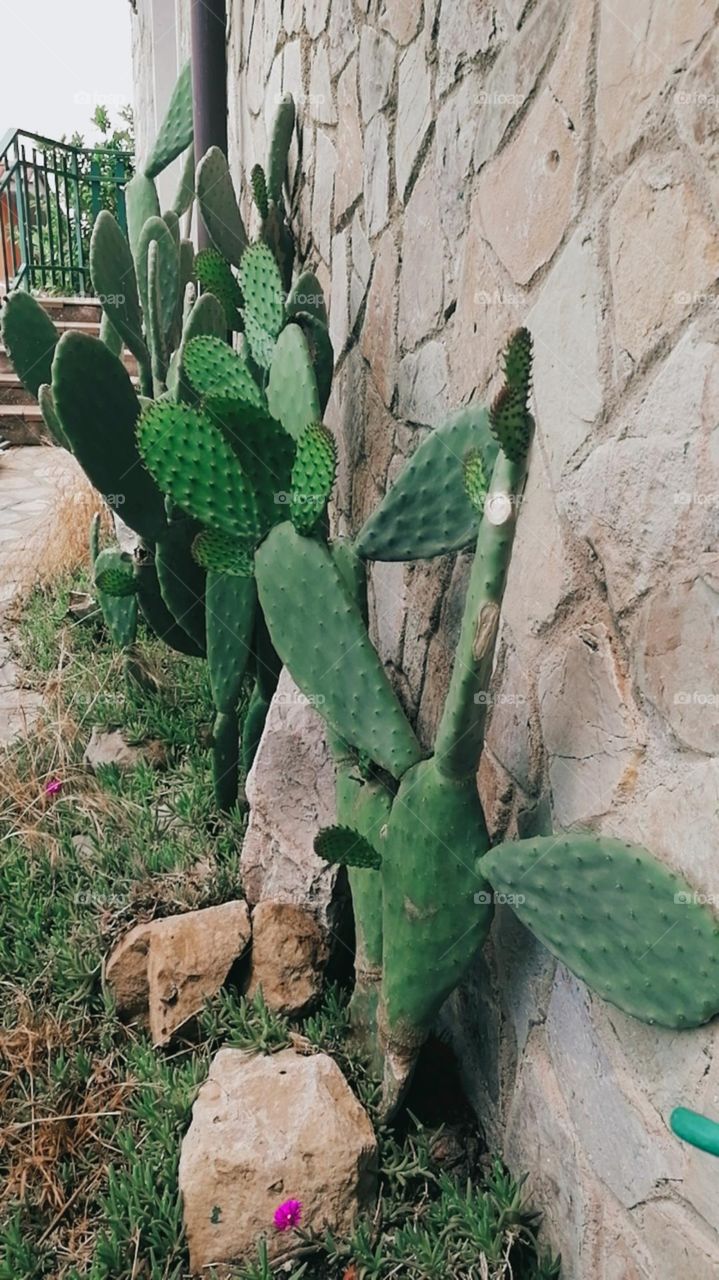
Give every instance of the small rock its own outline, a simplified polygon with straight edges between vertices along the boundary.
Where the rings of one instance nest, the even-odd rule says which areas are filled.
[[[122,729],[104,729],[94,726],[84,756],[84,763],[94,772],[101,766],[113,765],[123,771],[133,768],[142,760],[157,768],[163,767],[166,763],[166,748],[159,740],[147,740],[143,743],[133,744],[127,741]]]
[[[99,605],[93,596],[86,592],[78,591],[70,591],[67,613],[73,622],[84,622],[93,618],[100,617]]]
[[[370,1120],[333,1060],[324,1054],[303,1057],[290,1048],[269,1056],[251,1056],[235,1048],[219,1050],[195,1102],[191,1126],[182,1144],[179,1174],[191,1270],[254,1257],[259,1238],[266,1237],[270,1259],[292,1248],[292,1236],[274,1229],[274,1210],[289,1197],[302,1203],[302,1229],[345,1235],[352,1230],[359,1212],[370,1207],[375,1195],[377,1146]]]
[[[252,996],[261,988],[265,1002],[272,1011],[290,1015],[301,1014],[320,996],[330,949],[327,933],[312,914],[300,905],[263,900],[255,908],[252,919],[253,934],[252,965],[248,995]]]
[[[137,1021],[149,1027],[154,1045],[166,1045],[178,1029],[200,1012],[206,1001],[221,989],[233,964],[245,951],[250,941],[251,931],[248,908],[244,900],[235,900],[221,905],[139,924],[128,933],[115,948],[106,964],[105,979],[115,996],[120,1014],[127,1021]]]

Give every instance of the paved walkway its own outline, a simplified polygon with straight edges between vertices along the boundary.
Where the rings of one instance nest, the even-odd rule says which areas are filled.
[[[61,568],[64,555],[69,557],[87,536],[87,514],[89,498],[86,483],[72,457],[63,450],[47,447],[18,447],[0,453],[0,744],[6,744],[19,733],[31,728],[41,703],[39,693],[22,688],[22,674],[11,657],[11,607],[22,593],[34,584],[43,565]]]

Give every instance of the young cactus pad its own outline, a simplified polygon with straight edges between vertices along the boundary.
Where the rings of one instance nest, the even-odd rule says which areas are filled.
[[[308,344],[301,327],[292,322],[283,329],[274,348],[267,389],[268,406],[273,417],[282,423],[285,430],[297,441],[306,428],[322,418],[318,388]]]
[[[214,294],[222,304],[228,328],[239,331],[242,326],[240,311],[242,304],[242,292],[227,260],[214,248],[208,247],[199,253],[195,261],[197,280],[203,289]]]
[[[239,267],[242,256],[248,244],[248,238],[238,205],[226,158],[218,147],[211,147],[199,163],[196,175],[196,191],[204,225],[215,248],[233,267]]]
[[[295,527],[299,533],[311,533],[325,509],[334,482],[336,463],[336,447],[334,439],[327,428],[320,423],[309,426],[300,438],[292,471],[290,497],[290,516]]]
[[[703,1024],[719,1012],[719,920],[686,883],[641,847],[587,834],[567,834],[500,844],[479,860],[479,870],[499,893],[507,894],[518,917],[552,953],[602,997],[642,1021],[679,1029]]]
[[[192,65],[188,61],[181,71],[172,94],[165,118],[160,128],[153,148],[145,166],[145,174],[147,178],[154,179],[178,156],[188,148],[193,139]]]

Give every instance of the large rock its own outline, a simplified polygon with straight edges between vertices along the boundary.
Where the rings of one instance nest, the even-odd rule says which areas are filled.
[[[370,1121],[333,1060],[324,1054],[300,1056],[291,1048],[270,1056],[252,1056],[235,1049],[220,1049],[194,1105],[192,1123],[181,1148],[179,1182],[184,1204],[184,1220],[192,1270],[253,1257],[259,1239],[266,1236],[270,1259],[287,1250],[292,1237],[275,1230],[272,1217],[278,1205],[290,1198],[302,1202],[302,1228],[345,1234],[352,1230],[359,1213],[371,1206],[375,1189],[377,1147]]]
[[[159,767],[165,763],[166,755],[163,744],[156,740],[135,744],[129,742],[123,730],[119,728],[102,728],[94,726],[83,757],[85,765],[95,773],[99,767],[113,766],[122,771],[130,770],[138,765],[141,761]]]
[[[201,1011],[206,1001],[221,989],[233,965],[245,952],[251,937],[249,912],[245,901],[237,900],[217,906],[139,924],[124,937],[108,958],[104,979],[114,994],[120,1015],[127,1021],[137,1021],[148,1027],[155,1045],[166,1045],[178,1030]]]
[[[311,910],[323,925],[329,929],[337,926],[342,897],[337,871],[314,853],[314,838],[320,828],[335,823],[334,767],[326,741],[323,722],[316,708],[300,693],[287,672],[283,671],[268,715],[258,752],[247,782],[250,817],[242,852],[241,865],[244,891],[252,907],[263,900],[300,904]]]
[[[252,963],[248,995],[252,996],[261,989],[264,1000],[270,1009],[283,1014],[298,1015],[315,1003],[321,994],[330,948],[327,932],[311,913],[300,905],[265,901],[256,906],[252,920],[253,932]]]

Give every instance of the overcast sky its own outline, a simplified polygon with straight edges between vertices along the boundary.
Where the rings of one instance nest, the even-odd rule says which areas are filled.
[[[90,142],[98,139],[89,121],[97,103],[105,104],[114,123],[118,108],[132,101],[130,25],[130,0],[0,0],[0,45],[2,49],[2,67],[0,71],[0,139],[9,129],[20,128],[54,138],[79,130]]]

